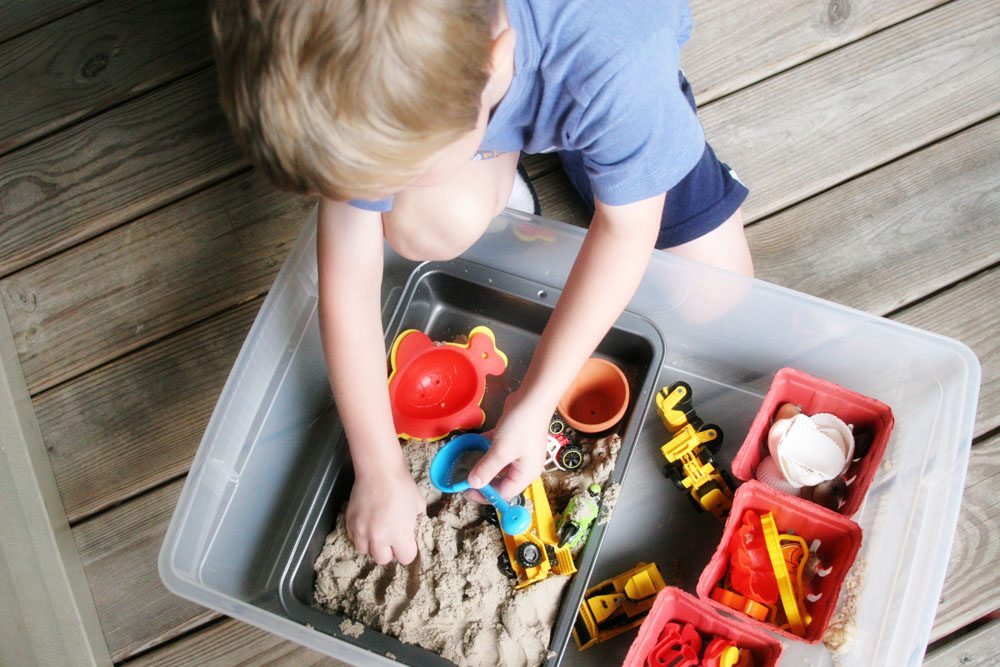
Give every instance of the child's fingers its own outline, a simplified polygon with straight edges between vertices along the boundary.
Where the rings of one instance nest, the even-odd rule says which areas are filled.
[[[392,561],[393,553],[391,546],[386,543],[375,543],[370,545],[371,551],[371,555],[375,563],[379,565],[385,565]]]
[[[392,550],[393,554],[400,564],[407,565],[411,563],[416,557],[418,549],[414,539],[405,540],[401,543],[393,546]]]
[[[493,480],[500,472],[511,460],[510,456],[501,445],[495,443],[478,462],[468,476],[468,481],[471,487],[477,489]]]
[[[496,488],[497,492],[505,499],[509,499],[522,492],[531,482],[532,478],[526,471],[522,470],[515,466],[509,466],[505,477],[497,483]]]
[[[474,502],[481,504],[488,504],[487,500],[482,494],[482,493],[475,489],[470,489],[465,492],[466,497]]]

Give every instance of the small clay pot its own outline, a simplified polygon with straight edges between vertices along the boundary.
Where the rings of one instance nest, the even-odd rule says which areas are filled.
[[[628,382],[623,372],[613,363],[596,357],[592,357],[587,360],[582,369],[558,403],[558,411],[569,425],[580,432],[591,434],[598,433],[611,429],[622,419],[628,406],[630,393]]]

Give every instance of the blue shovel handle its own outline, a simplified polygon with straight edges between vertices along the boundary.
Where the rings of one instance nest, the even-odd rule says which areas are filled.
[[[531,514],[524,506],[508,504],[489,483],[478,489],[483,495],[500,514],[500,527],[506,533],[513,536],[523,533],[531,527]]]

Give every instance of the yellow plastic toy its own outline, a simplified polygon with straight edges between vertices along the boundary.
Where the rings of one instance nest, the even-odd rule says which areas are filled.
[[[519,580],[514,589],[520,589],[546,578],[551,573],[569,576],[577,571],[570,549],[566,546],[560,547],[554,520],[541,478],[536,478],[524,492],[525,505],[531,508],[531,525],[528,530],[517,535],[503,534],[506,551],[500,558],[500,567],[509,577]]]
[[[804,636],[811,619],[805,610],[804,601],[803,570],[809,554],[808,546],[801,536],[779,533],[772,513],[767,513],[760,516],[763,535],[778,587],[781,605],[787,619],[790,631],[799,636]],[[790,563],[795,570],[789,572]]]
[[[583,650],[620,634],[641,624],[654,602],[656,595],[666,584],[656,565],[639,562],[636,567],[600,583],[587,590],[572,632],[579,649]]]
[[[660,391],[656,398],[657,410],[666,428],[674,437],[659,449],[667,461],[666,473],[682,491],[688,494],[699,511],[707,510],[723,520],[728,514],[732,505],[732,491],[721,471],[716,468],[710,450],[722,444],[722,430],[713,425],[705,425],[695,412],[691,400],[691,387],[685,383],[679,382]]]

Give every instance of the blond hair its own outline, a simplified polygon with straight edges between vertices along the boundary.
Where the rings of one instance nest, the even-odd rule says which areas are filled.
[[[378,198],[396,191],[420,175],[429,157],[475,127],[482,93],[489,76],[489,61],[497,0],[217,0],[212,11],[213,43],[218,66],[221,104],[237,139],[253,164],[280,188],[338,199]]]

